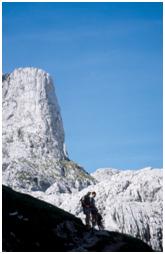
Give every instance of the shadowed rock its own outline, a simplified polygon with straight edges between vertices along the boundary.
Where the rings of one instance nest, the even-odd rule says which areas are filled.
[[[30,196],[16,192],[3,185],[3,251],[56,251],[98,251],[128,251],[132,252],[137,251],[145,252],[153,250],[149,246],[140,240],[127,235],[115,232],[91,230],[87,231],[81,220],[67,212],[47,203],[36,199]]]

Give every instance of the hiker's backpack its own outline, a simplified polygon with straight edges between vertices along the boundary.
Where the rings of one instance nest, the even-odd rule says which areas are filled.
[[[80,200],[81,203],[83,208],[87,206],[90,206],[91,205],[90,196],[88,195],[84,195],[86,196],[83,196]]]

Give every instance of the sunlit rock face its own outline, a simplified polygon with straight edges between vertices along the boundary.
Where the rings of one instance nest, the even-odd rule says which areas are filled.
[[[40,198],[57,205],[75,215],[79,217],[84,221],[85,217],[81,206],[80,199],[88,192],[96,191],[96,205],[104,220],[104,225],[107,230],[125,233],[141,239],[150,245],[155,251],[162,251],[163,219],[163,173],[162,169],[146,168],[138,170],[119,170],[108,168],[106,169],[99,169],[91,175],[98,181],[96,185],[91,185],[77,193],[73,194],[54,195],[46,195],[38,194],[39,198]]]
[[[54,157],[57,159],[64,159],[64,153],[63,149],[64,141],[64,133],[60,110],[55,93],[53,83],[49,74],[41,70],[34,68],[21,68],[16,70],[5,78],[3,82],[3,126],[4,150],[6,149],[10,158],[13,159],[19,159],[23,157],[30,158],[36,156],[41,158],[42,156],[47,157]],[[4,152],[4,158],[7,158],[7,153]]]
[[[53,82],[49,74],[42,70],[35,68],[18,68],[10,74],[3,75],[3,159],[3,183],[15,188],[20,188],[38,190],[45,190],[59,178],[67,178],[69,180],[73,188],[75,183],[75,178],[81,170],[83,176],[77,184],[80,189],[83,185],[88,186],[92,178],[81,167],[74,163],[69,172],[68,166],[69,162],[64,142],[64,132],[62,120]]]

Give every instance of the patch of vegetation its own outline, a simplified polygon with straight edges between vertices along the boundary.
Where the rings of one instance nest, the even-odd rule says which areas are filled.
[[[27,172],[23,171],[18,172],[20,171],[18,171],[16,175],[16,176],[19,181],[24,181],[24,180],[28,181],[26,180],[30,181],[31,179],[31,178],[30,174],[26,171]]]
[[[63,160],[59,161],[59,164],[63,166],[66,170],[65,171],[67,175],[67,171],[70,170],[74,170],[74,172],[77,178],[80,179],[84,180],[85,179],[89,179],[90,181],[93,180],[94,182],[94,178],[88,173],[79,165],[73,161],[71,160]]]
[[[29,158],[29,160],[24,158],[20,158],[18,161],[18,165],[20,163],[27,165],[26,164],[30,167],[35,169],[35,167],[36,169],[38,165],[37,164],[37,163],[32,162]]]

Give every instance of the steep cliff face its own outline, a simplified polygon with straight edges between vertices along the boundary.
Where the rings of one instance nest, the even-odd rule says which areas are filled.
[[[5,144],[5,147],[11,159],[19,159],[23,157],[29,158],[36,157],[54,157],[57,159],[64,159],[65,156],[63,148],[64,144],[64,133],[60,110],[54,90],[53,83],[48,73],[35,68],[21,68],[16,70],[5,78],[3,81],[3,136]],[[7,153],[3,153],[5,159],[7,157]]]
[[[88,186],[93,180],[83,169],[75,163],[70,161],[68,158],[64,142],[64,131],[59,106],[55,92],[53,82],[49,74],[37,68],[20,68],[9,74],[3,75],[3,182],[8,185],[14,188],[18,188],[38,190],[45,190],[58,179],[67,179],[68,191],[75,185],[80,189],[84,186]],[[76,176],[78,181],[75,183]]]

